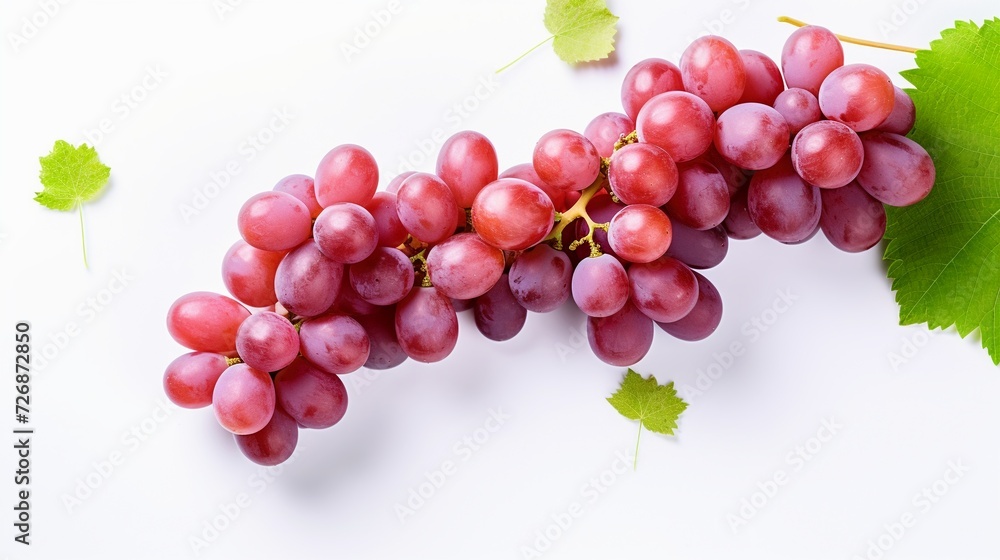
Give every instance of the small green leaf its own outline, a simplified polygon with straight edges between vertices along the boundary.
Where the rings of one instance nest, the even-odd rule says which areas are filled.
[[[81,240],[83,244],[84,263],[87,267],[87,261],[82,210],[82,204],[95,198],[107,183],[110,176],[110,168],[101,162],[96,151],[86,144],[76,147],[62,140],[58,140],[49,154],[39,158],[41,165],[40,180],[44,190],[36,193],[35,200],[47,208],[62,211],[78,210],[80,216]]]
[[[607,57],[614,49],[614,39],[618,18],[608,8],[605,0],[548,0],[545,11],[544,22],[546,28],[553,36],[553,48],[558,56],[564,61],[571,64],[602,59]]]
[[[687,407],[687,403],[678,397],[673,382],[660,386],[654,377],[644,378],[632,369],[628,369],[619,389],[607,400],[619,413],[631,420],[639,420],[639,431],[640,437],[643,427],[651,431],[672,436],[677,426],[677,420]],[[637,462],[639,438],[637,437],[635,460]]]
[[[571,64],[604,59],[614,50],[614,39],[618,17],[611,13],[604,0],[547,0],[544,18],[544,25],[551,35],[540,42],[497,71],[499,73],[508,68],[539,47],[552,40],[555,53],[564,61]]]
[[[910,137],[928,150],[936,166],[936,184],[927,198],[914,206],[902,208],[887,207],[887,245],[884,257],[889,262],[888,273],[900,307],[900,324],[927,323],[930,328],[955,326],[962,337],[979,328],[984,346],[995,363],[1000,363],[1000,214],[1000,66],[996,63],[1000,54],[1000,20],[995,19],[978,26],[970,22],[957,22],[955,27],[942,32],[941,39],[931,42],[930,49],[916,52],[917,68],[901,74],[916,87],[910,94],[916,106],[917,123]]]
[[[96,151],[86,144],[76,147],[62,140],[57,140],[50,154],[39,158],[41,165],[40,180],[44,188],[42,192],[36,193],[35,200],[47,208],[63,211],[73,211],[77,205],[93,199],[107,183],[110,175],[110,168],[102,164]]]

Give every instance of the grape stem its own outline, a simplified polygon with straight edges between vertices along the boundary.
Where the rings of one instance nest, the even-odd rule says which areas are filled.
[[[581,196],[573,206],[565,212],[557,215],[557,223],[550,234],[546,237],[544,241],[554,241],[554,248],[562,250],[562,234],[568,225],[581,218],[587,222],[590,230],[588,234],[579,240],[575,241],[570,245],[571,251],[585,242],[590,244],[592,256],[601,256],[600,248],[593,239],[593,235],[596,229],[607,229],[608,223],[600,224],[595,222],[586,211],[586,207],[590,200],[602,189],[604,178],[603,174],[599,174],[594,183],[582,191]]]
[[[236,357],[226,358],[227,364],[228,366],[232,366],[238,364],[243,363],[243,361],[240,357]]]
[[[515,59],[509,63],[499,69],[494,73],[498,74],[502,72],[513,65],[532,52],[546,43],[554,39],[556,35],[551,35],[545,39],[529,49],[523,53]]]
[[[878,42],[836,34],[834,35],[842,42],[865,46],[915,54],[918,49],[906,46]],[[802,27],[810,25],[800,20],[785,16],[778,17],[778,22],[788,23],[797,27]]]
[[[643,425],[640,420],[639,425],[636,446],[634,454],[633,463],[633,470],[635,471],[637,468],[637,461],[639,449],[639,442],[640,442]]]
[[[83,254],[83,258],[85,269],[89,269],[85,237],[84,218],[83,220],[82,203],[77,204],[79,215],[80,228],[81,236],[81,242]]]
[[[409,258],[416,268],[418,261],[420,264],[419,270],[415,271],[422,274],[421,287],[433,287],[429,276],[427,273],[427,263],[425,254],[427,249],[425,248]]]

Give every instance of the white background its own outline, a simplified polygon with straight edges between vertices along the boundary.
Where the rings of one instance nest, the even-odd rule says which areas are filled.
[[[465,314],[457,352],[438,365],[408,364],[380,375],[350,374],[350,411],[329,431],[303,431],[293,463],[267,472],[244,459],[208,410],[162,409],[162,368],[182,351],[163,327],[166,309],[181,293],[223,289],[219,260],[237,236],[236,213],[243,201],[289,173],[311,173],[326,150],[347,141],[365,145],[383,166],[383,183],[434,134],[472,127],[494,140],[502,168],[528,160],[536,138],[554,127],[581,129],[599,112],[619,110],[619,82],[633,63],[652,55],[676,60],[690,39],[713,27],[738,45],[777,57],[791,27],[774,22],[783,13],[854,35],[924,47],[955,20],[994,17],[995,2],[849,0],[817,3],[713,0],[698,2],[610,2],[620,20],[615,55],[606,63],[571,69],[544,46],[495,79],[492,72],[547,35],[541,23],[544,2],[406,1],[386,25],[371,23],[388,2],[245,2],[221,16],[210,0],[178,2],[91,1],[69,3],[16,50],[9,41],[41,7],[35,0],[17,0],[0,7],[0,123],[0,230],[4,302],[0,327],[13,334],[15,320],[31,320],[37,353],[72,322],[80,329],[32,380],[32,528],[30,549],[12,541],[14,450],[0,450],[2,555],[14,558],[183,558],[196,556],[192,538],[204,538],[203,558],[522,558],[550,532],[545,558],[811,559],[865,557],[874,541],[909,511],[916,522],[897,537],[882,536],[885,559],[998,558],[1000,377],[976,339],[900,325],[878,248],[861,255],[840,254],[822,237],[792,248],[762,238],[732,244],[727,261],[707,274],[723,294],[726,315],[716,333],[704,343],[682,343],[660,332],[638,371],[705,391],[692,397],[676,437],[643,434],[637,471],[623,470],[615,455],[632,453],[637,428],[605,402],[624,372],[598,362],[577,336],[584,319],[571,306],[547,316],[532,315],[520,336],[502,345],[485,341]],[[113,177],[104,196],[84,208],[91,269],[82,267],[77,215],[52,212],[33,202],[40,157],[60,138],[79,144],[104,118],[115,127],[96,144]],[[457,462],[457,471],[402,523],[396,510],[445,461]],[[874,63],[893,75],[913,65],[912,55],[845,46],[847,61]],[[241,172],[186,221],[180,209],[233,160]],[[283,108],[294,117],[252,161],[239,148]],[[913,498],[945,475],[951,461],[969,468],[928,510]],[[477,451],[454,445],[483,427],[493,408],[510,417]],[[744,522],[739,509],[780,470],[788,481]],[[167,74],[126,116],[118,99],[141,85],[149,67]],[[131,277],[126,287],[90,315],[83,311],[117,273]],[[5,429],[13,429],[13,379],[5,376],[0,392]],[[349,61],[342,50],[366,24],[379,32]],[[554,524],[576,501],[584,513],[563,530]],[[829,418],[841,426],[827,443],[812,440]],[[238,518],[205,529],[238,499]],[[799,446],[812,446],[805,467],[788,457]],[[476,108],[457,120],[451,107],[463,101]],[[756,317],[772,323],[757,334],[744,325]],[[795,296],[792,306],[775,305],[779,290]],[[13,362],[13,340],[5,334],[4,360]],[[122,458],[110,473],[102,464],[117,452]],[[736,342],[745,350],[735,358],[724,353]],[[495,91],[478,88],[480,82],[496,79]]]

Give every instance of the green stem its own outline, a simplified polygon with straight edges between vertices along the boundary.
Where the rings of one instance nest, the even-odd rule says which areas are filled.
[[[519,61],[526,56],[536,49],[540,47],[551,40],[556,36],[552,35],[537,44],[529,49],[512,61],[496,71],[497,75]]]
[[[637,468],[637,462],[639,447],[639,442],[641,437],[642,429],[642,423],[640,420],[639,424],[639,428],[634,456],[633,470],[635,471]]]
[[[84,223],[82,209],[82,204],[78,204],[79,218],[80,224],[81,236],[81,240],[83,253],[83,257],[85,268],[89,270],[89,266],[87,256],[85,237]]]

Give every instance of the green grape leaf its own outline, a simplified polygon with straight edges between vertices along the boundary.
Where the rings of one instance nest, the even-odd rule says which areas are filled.
[[[502,72],[547,42],[552,41],[554,51],[563,61],[572,64],[604,59],[614,50],[614,39],[618,17],[611,13],[604,0],[547,0],[544,18],[544,25],[551,35],[498,70],[497,73]]]
[[[674,435],[678,418],[689,405],[677,395],[673,381],[661,386],[654,377],[645,378],[630,368],[624,377],[618,390],[607,400],[619,413],[629,419],[639,421],[639,433],[641,437],[642,428],[662,434]],[[635,458],[637,462],[639,438],[637,436]]]
[[[108,182],[110,175],[110,168],[101,162],[95,149],[86,144],[76,147],[62,140],[58,140],[49,154],[40,158],[41,169],[39,177],[44,190],[36,193],[35,200],[47,208],[62,211],[78,210],[80,214],[81,238],[83,245],[84,263],[87,267],[87,261],[82,212],[82,204],[95,198]]]
[[[544,21],[545,27],[553,35],[553,49],[562,60],[570,64],[597,60],[605,58],[614,50],[614,39],[618,18],[608,8],[605,0],[547,0]]]
[[[57,140],[50,154],[39,158],[41,165],[40,180],[44,189],[36,194],[35,200],[47,208],[63,211],[72,211],[80,204],[95,198],[108,181],[111,169],[101,162],[95,149],[86,144],[76,147],[62,140]]]
[[[936,166],[936,184],[926,199],[905,209],[887,207],[887,245],[884,256],[900,308],[900,324],[927,323],[929,328],[946,328],[954,325],[962,337],[979,328],[983,344],[995,363],[1000,363],[1000,313],[997,306],[1000,299],[1000,18],[978,26],[970,22],[958,22],[930,44],[930,49],[917,51],[917,68],[900,73],[916,87],[909,92],[916,106],[917,123],[910,137],[928,150]]]

